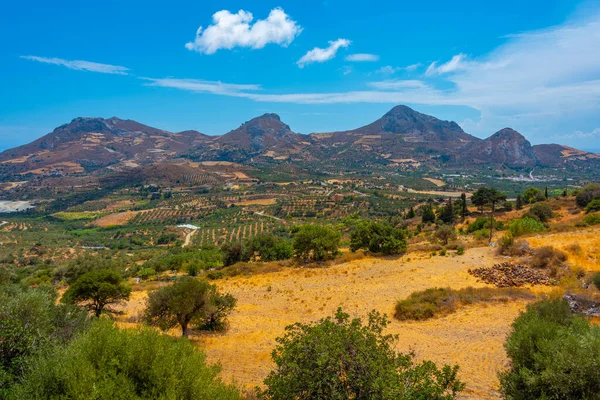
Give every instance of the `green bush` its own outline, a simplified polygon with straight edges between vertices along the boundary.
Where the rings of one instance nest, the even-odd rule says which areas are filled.
[[[456,250],[456,254],[459,255],[463,255],[465,251],[464,247],[460,247],[460,245]]]
[[[600,272],[598,272],[594,274],[592,278],[592,282],[597,289],[600,290]]]
[[[541,232],[546,230],[545,226],[540,222],[532,218],[520,218],[511,221],[508,228],[513,237],[517,237],[526,234]]]
[[[474,221],[474,222],[468,225],[467,230],[468,233],[473,233],[480,230],[487,228],[489,228],[489,218],[479,217]]]
[[[240,395],[236,389],[221,382],[217,376],[219,367],[206,365],[206,355],[186,339],[175,339],[148,328],[120,330],[108,320],[98,320],[89,330],[71,342],[68,346],[55,348],[32,362],[23,382],[13,389],[12,395],[14,399],[130,399],[241,399]]]
[[[442,244],[443,245],[447,245],[450,240],[456,240],[457,236],[455,229],[451,226],[447,225],[442,225],[436,230],[435,234],[435,238],[439,240]]]
[[[522,198],[524,202],[528,204],[532,204],[538,202],[544,201],[547,199],[546,198],[542,190],[538,188],[532,187],[526,190],[523,194]]]
[[[576,196],[576,202],[579,207],[585,208],[588,204],[594,200],[600,199],[600,184],[589,184],[580,191]]]
[[[272,354],[275,368],[264,381],[265,389],[259,392],[259,398],[273,400],[304,399],[326,399],[331,400],[366,399],[449,400],[465,387],[457,378],[458,366],[445,366],[438,368],[432,361],[414,362],[412,354],[405,355],[394,350],[395,336],[382,334],[389,322],[385,317],[374,311],[370,313],[368,323],[364,325],[360,319],[352,319],[339,308],[334,318],[329,317],[312,324],[297,323],[287,327],[285,335],[277,339],[278,345]]]
[[[548,221],[550,219],[555,215],[550,205],[546,202],[540,202],[531,206],[529,213],[536,216],[539,221],[544,222]]]
[[[405,252],[407,248],[407,244],[404,231],[400,229],[388,225],[370,221],[360,221],[354,228],[351,233],[350,248],[352,252],[362,249],[368,250],[374,253],[391,254],[400,254]]]
[[[445,256],[447,255],[447,251],[446,249],[442,249],[442,251],[441,249],[439,253],[440,255],[441,256]]]
[[[593,214],[585,216],[583,222],[587,225],[595,225],[600,224],[600,214]]]
[[[586,207],[586,213],[592,213],[590,212],[600,211],[600,199],[595,199],[588,203]]]
[[[482,229],[474,232],[473,237],[477,240],[481,240],[488,239],[490,236],[490,230],[486,228],[487,229]]]
[[[152,276],[156,275],[156,271],[154,269],[150,268],[144,268],[139,271],[138,276],[140,278],[143,280],[150,278]]]
[[[242,257],[242,260],[247,261],[251,260],[270,261],[284,260],[293,257],[293,250],[291,242],[289,240],[270,234],[260,234],[253,237],[249,240],[244,249],[245,253]]]
[[[600,326],[591,325],[585,318],[573,315],[566,301],[560,300],[547,300],[527,306],[527,311],[519,316],[513,324],[512,331],[505,344],[507,354],[511,361],[511,368],[500,374],[500,388],[506,399],[518,400],[541,399],[598,399],[600,391],[600,379],[598,373],[600,362]]]

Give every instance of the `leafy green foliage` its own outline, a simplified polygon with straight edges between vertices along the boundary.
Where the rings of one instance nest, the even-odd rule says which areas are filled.
[[[303,225],[295,229],[293,240],[293,247],[295,255],[300,259],[317,261],[334,258],[337,254],[341,237],[340,233],[332,228],[327,226],[311,225]]]
[[[113,304],[117,304],[129,298],[132,289],[124,284],[122,276],[117,272],[113,270],[99,270],[89,272],[81,276],[67,289],[62,298],[63,303],[74,304],[86,308],[98,317],[104,312],[115,312],[106,306]]]
[[[435,222],[436,217],[435,216],[432,205],[428,204],[421,206],[422,214],[422,222],[425,223]]]
[[[596,199],[589,202],[586,207],[586,213],[592,213],[590,212],[600,211],[600,199]]]
[[[147,279],[155,275],[156,275],[156,271],[152,268],[142,268],[138,273],[138,277],[142,279],[143,280]]]
[[[542,232],[546,230],[545,226],[540,222],[535,219],[524,217],[526,218],[521,218],[511,221],[508,228],[513,237],[517,237],[525,234],[529,234],[533,233]]]
[[[219,248],[213,247],[204,247],[200,248],[186,247],[184,248],[172,248],[160,256],[154,258],[143,265],[144,268],[151,268],[158,272],[169,270],[188,270],[191,265],[195,265],[198,270],[205,270],[219,267],[223,265],[223,256]]]
[[[481,208],[486,205],[492,205],[492,209],[496,203],[506,200],[506,195],[500,192],[496,188],[481,187],[472,195],[471,200],[473,204]]]
[[[522,198],[523,200],[526,204],[532,204],[538,202],[547,200],[544,194],[541,189],[533,187],[531,187],[524,191]]]
[[[505,348],[511,361],[511,369],[500,374],[501,390],[507,399],[519,400],[538,399],[597,399],[600,392],[600,379],[598,373],[598,365],[600,365],[600,327],[592,325],[584,318],[573,315],[565,300],[547,300],[527,306],[527,311],[519,316],[513,324],[513,329],[505,344]]]
[[[595,225],[600,224],[600,214],[593,214],[585,216],[583,222],[587,225]]]
[[[594,286],[600,291],[600,272],[598,272],[594,274],[591,281]]]
[[[68,342],[73,336],[87,327],[87,314],[75,307],[68,305],[55,304],[56,294],[50,290],[34,289],[25,289],[17,287],[2,286],[0,290],[0,398],[4,398],[5,390],[13,383],[21,378],[25,370],[28,357],[55,345]]]
[[[554,217],[554,213],[550,205],[546,202],[539,202],[531,206],[529,213],[533,215],[538,218],[542,222],[546,222],[553,217]]]
[[[438,214],[438,219],[445,223],[446,224],[451,224],[455,222],[456,218],[455,212],[454,205],[451,198],[449,198],[447,202],[439,209]]]
[[[245,249],[247,255],[242,259],[247,260],[274,261],[287,259],[293,257],[293,249],[290,241],[280,237],[270,234],[260,234],[251,238],[248,242]]]
[[[407,244],[404,231],[386,224],[383,224],[371,221],[362,221],[355,226],[351,233],[350,249],[354,252],[360,249],[368,250],[374,253],[391,254],[400,254],[405,252],[407,248]]]
[[[222,383],[217,377],[219,367],[206,365],[206,355],[186,339],[176,339],[161,334],[150,328],[120,330],[108,320],[98,320],[89,330],[74,340],[67,347],[57,347],[32,362],[23,382],[12,390],[12,398],[19,400],[60,398],[81,399],[202,399],[232,400],[242,398],[237,390]]]
[[[490,222],[488,218],[480,217],[478,217],[474,222],[468,225],[467,231],[468,233],[472,233],[483,229],[489,228],[489,222]]]
[[[580,191],[576,196],[576,202],[579,207],[585,208],[588,204],[594,200],[600,199],[600,184],[589,184]]]
[[[234,308],[236,301],[231,294],[220,294],[215,286],[205,281],[195,279],[191,277],[184,277],[177,280],[174,284],[162,288],[150,293],[148,298],[144,315],[144,319],[148,324],[156,326],[165,331],[178,325],[182,328],[182,336],[189,336],[189,325],[193,324],[201,329],[212,330],[223,329],[225,316]]]
[[[259,392],[259,398],[276,400],[299,399],[417,399],[446,400],[453,399],[464,386],[457,378],[458,366],[444,366],[440,369],[432,361],[425,361],[419,364],[414,363],[412,354],[395,353],[393,346],[396,337],[382,332],[389,322],[385,317],[374,311],[369,314],[369,322],[364,326],[359,318],[352,319],[339,308],[334,318],[329,317],[312,324],[297,323],[287,327],[285,336],[277,339],[278,345],[272,354],[276,367],[264,381],[266,389]]]

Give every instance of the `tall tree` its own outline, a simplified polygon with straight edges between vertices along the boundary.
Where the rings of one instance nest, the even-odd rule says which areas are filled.
[[[435,214],[434,212],[431,204],[427,204],[421,207],[423,212],[422,215],[422,222],[424,223],[435,222]]]
[[[519,193],[516,198],[516,208],[517,210],[521,210],[523,207],[523,201],[521,196]]]
[[[453,224],[455,220],[454,206],[452,200],[452,198],[449,198],[447,203],[441,208],[438,217],[438,219],[442,220],[445,224]]]
[[[464,193],[461,193],[461,217],[462,221],[464,221],[468,212],[467,201],[466,193],[462,192]]]
[[[411,206],[406,216],[406,219],[410,219],[414,218],[416,214],[415,213],[414,208]]]
[[[164,287],[151,293],[148,298],[144,315],[144,319],[148,324],[157,326],[164,331],[179,325],[185,338],[189,335],[189,324],[195,324],[204,328],[213,329],[218,328],[229,311],[234,308],[236,301],[230,294],[219,294],[215,286],[205,281],[195,279],[191,277],[183,277],[176,281],[173,285]]]
[[[488,205],[491,207],[490,220],[490,231],[489,242],[491,243],[493,235],[495,206],[498,202],[506,200],[507,196],[494,188],[482,187],[475,192],[472,197],[472,202],[477,205],[483,208],[483,206]]]
[[[114,313],[115,311],[106,306],[119,303],[130,298],[131,288],[124,284],[122,275],[114,270],[104,269],[89,272],[82,275],[73,283],[63,295],[62,300],[65,303],[75,304],[86,308],[92,312],[97,318],[104,312]]]
[[[549,197],[548,191],[548,187],[546,185],[544,193],[545,200],[546,198],[546,201]]]

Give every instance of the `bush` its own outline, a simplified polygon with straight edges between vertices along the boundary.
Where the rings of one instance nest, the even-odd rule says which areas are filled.
[[[544,201],[547,199],[542,191],[543,190],[533,187],[532,188],[528,188],[523,194],[522,198],[524,202],[528,204],[532,204],[538,202]]]
[[[86,332],[65,347],[58,347],[32,362],[22,384],[14,388],[12,395],[16,399],[47,399],[51,398],[92,399],[190,399],[194,398],[213,399],[242,399],[237,390],[222,383],[217,376],[219,367],[206,365],[206,355],[187,340],[169,337],[149,328],[120,330],[108,320],[99,320]]]
[[[339,308],[334,318],[329,317],[313,324],[297,323],[286,328],[286,335],[277,339],[278,345],[271,355],[276,366],[265,380],[265,391],[259,391],[259,398],[274,400],[303,399],[327,399],[331,400],[354,399],[410,399],[451,400],[465,387],[457,378],[458,366],[445,366],[438,368],[431,360],[415,364],[412,353],[407,355],[395,352],[394,347],[395,336],[382,334],[389,322],[385,317],[374,311],[369,314],[369,322],[364,326],[359,318],[352,319]]]
[[[476,231],[473,235],[475,240],[485,240],[489,239],[490,235],[490,230],[488,229],[483,229]]]
[[[152,276],[156,275],[156,271],[154,269],[150,268],[144,268],[139,271],[138,276],[140,279],[145,280],[151,277]]]
[[[595,225],[600,224],[600,214],[592,214],[584,217],[584,221],[583,219],[584,224],[591,226],[591,225]]]
[[[542,232],[546,230],[545,226],[540,222],[532,218],[520,218],[512,221],[509,225],[509,230],[511,234],[515,237],[522,236],[520,235]]]
[[[507,354],[511,361],[511,369],[500,374],[500,388],[506,399],[518,400],[541,399],[597,399],[600,392],[600,380],[598,376],[598,365],[600,365],[600,327],[591,325],[585,318],[573,316],[566,300],[546,300],[527,306],[527,312],[521,314],[515,321],[511,332],[505,344]]]
[[[306,260],[319,261],[333,258],[338,254],[338,250],[341,238],[341,234],[330,227],[315,225],[302,225],[296,229],[293,238],[293,247],[296,257]]]
[[[362,249],[368,250],[374,253],[391,254],[401,254],[405,252],[407,248],[407,244],[404,231],[400,229],[388,225],[370,221],[362,221],[355,226],[351,233],[350,248],[352,252]]]
[[[554,216],[554,213],[550,205],[546,202],[540,202],[531,206],[529,213],[536,216],[541,222],[546,222]]]
[[[579,207],[585,208],[588,204],[594,200],[600,199],[600,184],[590,184],[583,188],[576,196],[576,202]]]
[[[440,255],[441,256],[445,256],[447,255],[447,251],[446,249],[442,249],[442,251],[441,249],[439,253]]]
[[[474,221],[474,222],[468,225],[467,230],[468,233],[473,233],[480,230],[487,228],[489,228],[489,218],[479,217]]]
[[[594,285],[600,292],[600,272],[598,272],[594,274],[591,281]]]
[[[456,254],[459,255],[463,255],[465,251],[464,247],[458,247],[456,250]]]
[[[595,199],[588,203],[586,207],[586,213],[592,213],[590,212],[600,211],[600,199]]]
[[[469,287],[464,289],[456,290],[448,288],[430,288],[423,291],[413,293],[406,299],[398,301],[396,305],[394,317],[399,320],[426,320],[438,316],[447,315],[453,313],[461,306],[481,302],[485,302],[498,301],[502,302],[512,299],[529,299],[534,298],[533,294],[526,290],[510,288],[473,288]]]
[[[563,266],[565,261],[568,259],[567,254],[550,246],[546,246],[535,249],[533,252],[533,256],[531,262],[531,266],[535,268],[554,268]]]
[[[5,398],[6,391],[11,384],[21,378],[26,368],[28,358],[55,345],[67,343],[78,333],[84,330],[88,326],[87,314],[70,305],[56,304],[56,293],[50,290],[34,289],[25,289],[16,287],[2,286],[0,290],[0,398]]]
[[[246,246],[245,253],[242,259],[246,261],[247,260],[273,261],[289,259],[293,256],[293,249],[290,241],[271,234],[260,234],[253,237],[248,242]]]

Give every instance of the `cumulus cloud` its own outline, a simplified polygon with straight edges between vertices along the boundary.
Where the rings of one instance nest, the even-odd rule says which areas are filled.
[[[293,20],[280,8],[272,9],[265,20],[258,20],[252,25],[253,15],[249,11],[240,10],[234,14],[227,10],[218,11],[213,16],[213,23],[204,30],[202,26],[197,29],[195,40],[186,44],[185,47],[190,50],[206,54],[213,54],[220,49],[232,49],[236,47],[248,47],[254,49],[259,49],[270,43],[287,47],[302,30],[301,26]]]
[[[351,54],[345,57],[345,60],[351,62],[374,62],[379,60],[379,56],[374,54],[362,53],[358,53],[354,54]]]
[[[330,60],[336,56],[337,52],[340,48],[347,48],[351,44],[350,40],[340,38],[334,41],[329,41],[329,46],[325,49],[316,47],[305,54],[297,63],[300,68],[303,68],[306,64],[315,63],[315,62],[320,63]]]
[[[465,61],[466,56],[463,53],[456,55],[449,61],[438,66],[436,62],[431,63],[424,74],[428,76],[439,75],[454,72],[466,69],[467,65]]]
[[[75,70],[95,72],[111,74],[127,75],[129,70],[129,69],[125,67],[80,60],[68,60],[57,58],[49,58],[27,55],[20,58],[34,61],[48,64],[59,65]]]

